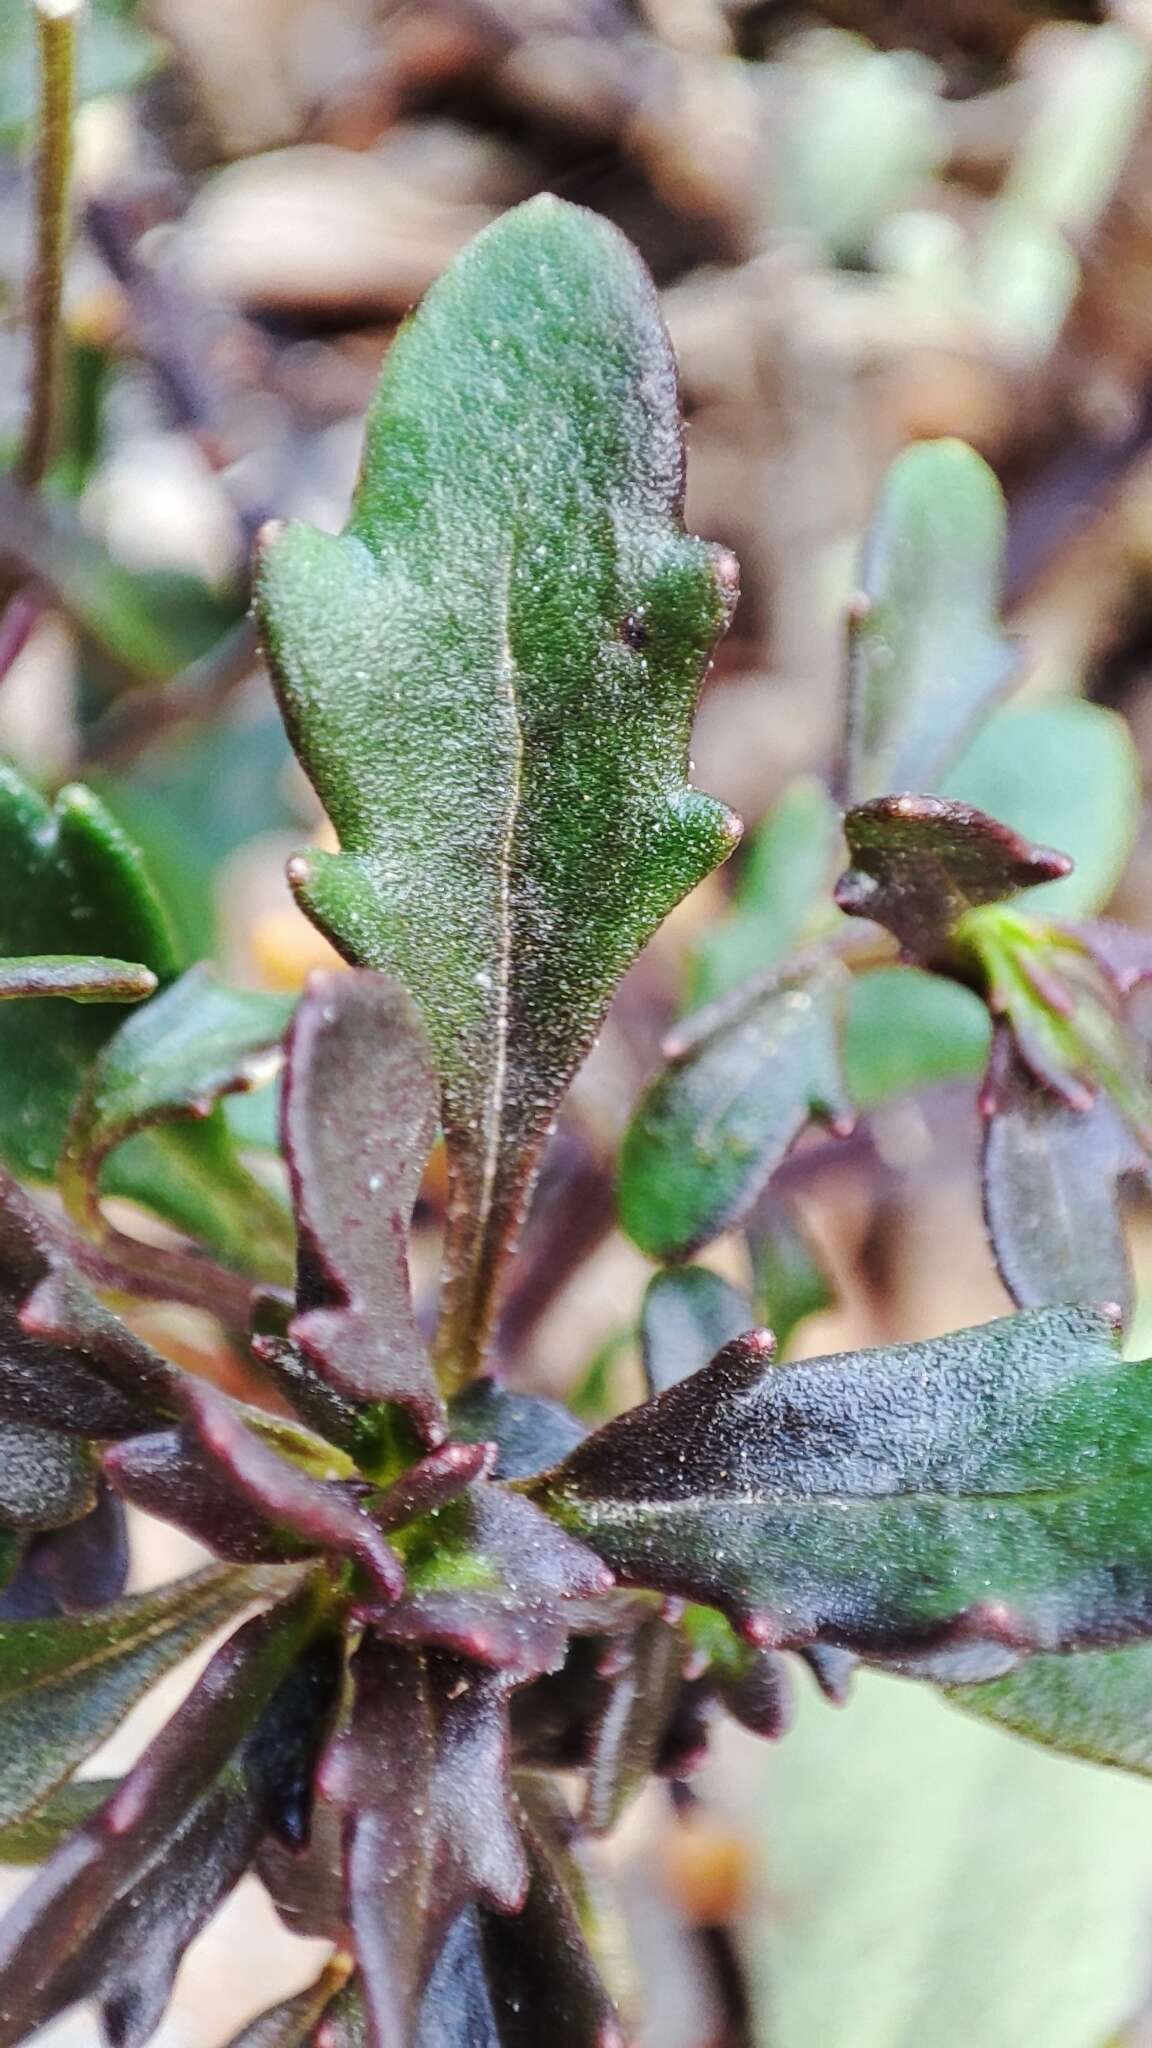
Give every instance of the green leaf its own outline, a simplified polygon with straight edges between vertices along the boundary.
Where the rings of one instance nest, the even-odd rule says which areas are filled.
[[[289,871],[303,907],[351,960],[391,971],[419,1001],[439,1065],[451,1185],[439,1364],[448,1383],[468,1376],[482,1352],[499,1274],[523,1206],[537,1151],[620,976],[671,908],[732,849],[738,828],[726,809],[687,786],[688,740],[699,684],[736,592],[732,558],[683,535],[682,448],[673,359],[650,282],[630,247],[604,221],[546,195],[508,213],[464,251],[394,342],[369,420],[364,462],[349,528],[338,538],[291,526],[267,545],[257,573],[257,603],[291,738],[340,836],[342,853],[300,855]]]
[[[673,1058],[644,1094],[625,1136],[620,1154],[618,1196],[620,1223],[640,1249],[656,1259],[681,1259],[741,1220],[812,1118],[821,1116],[841,1128],[851,1123],[839,1073],[839,1021],[848,976],[837,962],[782,975],[773,987],[756,993],[732,1012],[721,1011],[716,1025],[695,1039],[691,1020],[679,1033]]]
[[[81,17],[78,39],[76,93],[79,100],[128,91],[155,69],[163,51],[159,41],[131,23],[120,19],[106,0],[92,0],[89,18]],[[34,38],[30,10],[16,3],[0,19],[0,144],[20,140],[34,122],[38,103]]]
[[[1026,1651],[1121,1639],[1152,1628],[1152,1427],[1149,1394],[1152,1366],[1122,1363],[1111,1318],[1087,1307],[1035,1309],[944,1338],[777,1366],[764,1332],[729,1343],[708,1368],[605,1426],[530,1489],[537,1501],[601,1555],[623,1581],[717,1605],[766,1646],[791,1647],[817,1640],[963,1678],[997,1675]]]
[[[284,1579],[284,1573],[212,1568],[153,1593],[131,1597],[92,1615],[0,1625],[0,1827],[31,1814],[116,1727],[138,1698],[218,1628]]]
[[[941,793],[978,807],[1031,841],[1059,847],[1075,864],[1065,878],[1045,884],[1041,895],[1017,898],[1018,908],[1035,909],[1046,917],[1073,918],[1092,914],[1107,902],[1125,870],[1139,826],[1142,806],[1141,771],[1132,738],[1124,721],[1111,710],[1072,697],[1005,706],[990,719],[940,785]]]
[[[899,456],[889,469],[864,548],[857,599],[850,622],[848,735],[845,779],[851,803],[893,793],[932,790],[990,706],[1012,681],[1017,655],[999,627],[1000,567],[1005,518],[1002,496],[992,471],[973,450],[955,439],[916,444]],[[950,790],[998,816],[997,808],[963,789]]]
[[[0,1000],[35,997],[58,997],[80,1002],[109,1001],[138,1001],[152,995],[158,986],[155,974],[140,963],[63,954],[45,954],[0,958]]]
[[[1152,1643],[1142,1642],[1121,1649],[1029,1658],[1016,1672],[983,1684],[947,1688],[947,1695],[958,1707],[1053,1750],[1152,1777]]]
[[[838,814],[822,782],[806,775],[790,785],[753,835],[741,856],[731,916],[704,935],[694,952],[689,981],[689,1005],[693,1010],[727,996],[748,978],[774,965],[795,947],[829,879],[839,832]]]
[[[784,1354],[799,1323],[832,1305],[833,1295],[830,1282],[803,1228],[786,1202],[770,1193],[758,1206],[749,1221],[746,1232],[752,1267],[752,1292],[756,1321],[772,1331],[780,1354]]]
[[[163,982],[177,970],[166,918],[136,851],[96,797],[77,785],[68,786],[51,806],[8,764],[0,762],[0,956],[51,952],[88,956],[95,952],[139,963]],[[18,1173],[35,1178],[53,1178],[74,1099],[90,1066],[123,1017],[118,1005],[95,1002],[82,1005],[39,999],[0,1005],[0,1157]]]
[[[73,1830],[87,1821],[113,1790],[117,1781],[105,1777],[63,1783],[34,1811],[0,1828],[0,1864],[12,1866],[34,1866],[45,1860]]]
[[[1011,2048],[1097,2048],[1145,2003],[1152,1859],[1152,1802],[1141,1788],[1085,1766],[1044,1754],[950,1710],[930,1689],[864,1672],[846,1714],[801,1695],[796,1725],[783,1743],[739,1753],[738,1810],[755,1831],[754,1894],[766,1902],[748,1922],[744,1948],[752,1973],[755,2038],[783,2048]],[[1101,1660],[1074,1656],[1070,1667]]]
[[[197,966],[135,1014],[110,1037],[93,1064],[69,1123],[60,1169],[60,1190],[71,1213],[97,1236],[104,1229],[98,1196],[102,1170],[111,1153],[128,1139],[154,1124],[181,1118],[207,1119],[223,1094],[254,1088],[270,1077],[279,1044],[292,1016],[292,998],[228,988],[206,966]],[[274,1251],[287,1253],[291,1241],[287,1217],[266,1190],[233,1161],[222,1175],[211,1175],[213,1190],[219,1180],[238,1194],[240,1175],[247,1193],[246,1220],[250,1233],[271,1238]],[[221,1125],[216,1142],[222,1154],[231,1144]]]
[[[987,1062],[992,1028],[986,1006],[971,989],[914,967],[883,967],[854,977],[849,991],[843,1051],[844,1071],[848,1096],[860,1112],[871,1110],[891,1099],[929,1085],[979,1076]]]

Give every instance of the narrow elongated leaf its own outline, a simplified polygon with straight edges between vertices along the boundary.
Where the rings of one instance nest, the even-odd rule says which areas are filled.
[[[88,956],[94,951],[141,965],[163,982],[175,974],[177,963],[165,913],[148,880],[139,854],[97,798],[79,786],[68,786],[50,806],[10,765],[0,762],[0,954],[24,956],[48,952]],[[93,1060],[123,1017],[118,1003],[73,1003],[37,999],[0,1005],[0,1156],[19,1173],[46,1178],[54,1174],[74,1098]]]
[[[429,1446],[444,1438],[443,1410],[411,1303],[407,1248],[411,1216],[435,1127],[435,1088],[424,1037],[411,1002],[395,984],[378,975],[326,973],[314,976],[298,1010],[290,1038],[282,1111],[284,1147],[290,1166],[298,1228],[298,1314],[289,1332],[315,1375],[340,1398],[357,1405],[393,1402],[403,1405]]]
[[[642,1363],[649,1394],[656,1395],[705,1367],[725,1345],[754,1326],[755,1321],[746,1297],[725,1280],[705,1268],[692,1266],[657,1274],[649,1284],[644,1299],[641,1322]]]
[[[451,1180],[441,1366],[448,1379],[465,1379],[482,1353],[497,1284],[538,1150],[570,1075],[595,1034],[616,981],[665,915],[733,846],[737,829],[727,811],[685,784],[690,723],[708,655],[735,599],[735,564],[682,533],[683,460],[673,359],[650,282],[632,251],[604,221],[545,196],[506,214],[458,258],[393,345],[368,425],[364,466],[348,531],[336,539],[295,526],[270,541],[257,574],[257,603],[291,738],[341,837],[342,854],[298,857],[290,877],[303,906],[352,961],[393,971],[418,999],[438,1058]]]
[[[107,1777],[71,1781],[60,1786],[38,1807],[26,1816],[0,1828],[0,1863],[16,1867],[35,1866],[41,1863],[78,1827],[86,1823],[114,1790],[118,1781]]]
[[[900,1651],[905,1667],[946,1647],[965,1654],[965,1675],[997,1675],[1026,1650],[1115,1641],[1147,1629],[1152,1618],[1149,1367],[1121,1363],[1113,1319],[1086,1307],[1036,1309],[936,1340],[776,1367],[764,1332],[731,1343],[706,1370],[610,1423],[531,1488],[534,1497],[607,1559],[622,1580],[703,1600],[729,1612],[752,1640],[777,1648],[821,1641],[861,1651]]]
[[[958,1707],[1049,1748],[1152,1778],[1152,1644],[1136,1643],[1121,1649],[1029,1658],[1017,1671],[983,1684],[947,1688],[947,1695]]]
[[[245,1769],[241,1749],[317,1622],[317,1592],[311,1587],[242,1628],[216,1655],[194,1690],[101,1809],[55,1853],[0,1926],[0,2041],[10,2048],[80,1997],[92,1994],[103,2008],[105,2031],[114,2048],[142,2048],[161,2015],[182,1951],[242,1873],[265,1823],[267,1788],[263,1769]]]
[[[1105,1094],[1083,1109],[1075,1109],[1033,1077],[1001,1031],[986,1093],[990,1107],[983,1147],[983,1200],[990,1240],[1004,1284],[1020,1308],[1055,1301],[1109,1301],[1126,1313],[1131,1301],[1131,1278],[1116,1185],[1125,1175],[1147,1172],[1147,1158],[1134,1135]]]
[[[543,2038],[558,2048],[625,2048],[625,2035],[588,1946],[562,1864],[536,1815],[520,1806],[520,1825],[529,1868],[529,1885],[521,1912],[511,1917],[480,1913],[484,1954],[499,2048],[531,2048]]]
[[[593,1833],[608,1833],[655,1770],[683,1681],[687,1647],[679,1629],[659,1615],[652,1615],[610,1652],[609,1688],[590,1732],[585,1822]]]
[[[131,1597],[94,1615],[0,1624],[0,1825],[5,1826],[35,1809],[112,1731],[138,1698],[220,1626],[278,1586],[279,1578],[213,1567],[155,1593]]]
[[[1070,871],[1071,863],[1063,854],[1025,842],[1009,828],[971,807],[937,797],[904,795],[876,799],[849,812],[843,822],[852,864],[836,885],[835,898],[841,909],[851,915],[868,918],[890,929],[907,955],[929,966],[941,956],[959,920],[972,908],[1008,898],[1031,886],[1057,879]]]
[[[98,1193],[102,1165],[114,1148],[144,1128],[175,1118],[208,1116],[221,1095],[252,1087],[268,1073],[269,1062],[289,1023],[293,1003],[285,997],[226,988],[206,966],[192,969],[112,1034],[93,1064],[68,1126],[60,1177],[62,1192],[73,1213],[97,1233],[101,1227]]]
[[[112,1001],[137,1002],[153,994],[158,986],[156,975],[146,966],[128,961],[67,954],[44,954],[0,959],[0,1000],[33,997],[60,997],[79,1002]]]
[[[932,789],[989,708],[1012,681],[1018,658],[999,627],[1000,567],[1005,518],[1001,493],[991,470],[974,451],[956,440],[944,440],[908,448],[890,467],[864,548],[857,599],[850,623],[848,732],[845,784],[853,803],[894,792]]]
[[[783,975],[776,986],[754,998],[698,1039],[682,1027],[680,1050],[643,1096],[621,1147],[618,1199],[621,1224],[641,1249],[655,1258],[681,1259],[741,1221],[797,1139],[815,1116],[845,1130],[852,1122],[841,1084],[838,1049],[840,1010],[848,979],[842,967],[832,962],[818,969]]]
[[[444,1935],[463,1907],[478,1897],[505,1913],[522,1905],[529,1876],[510,1802],[506,1708],[499,1680],[466,1665],[393,1647],[367,1636],[353,1664],[354,1702],[350,1724],[335,1738],[321,1771],[322,1794],[345,1814],[345,1874],[350,1916],[375,2043],[381,2048],[406,2048],[414,2042],[420,2001]]]
[[[838,841],[839,817],[826,788],[815,777],[803,776],[790,784],[742,851],[731,914],[697,943],[689,976],[690,1007],[698,1008],[729,995],[745,980],[776,964],[796,947],[819,899],[827,889]]]

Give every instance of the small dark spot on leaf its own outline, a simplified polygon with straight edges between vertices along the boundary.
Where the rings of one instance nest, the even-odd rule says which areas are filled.
[[[622,620],[618,629],[619,638],[627,647],[640,652],[648,646],[650,639],[650,632],[642,613],[629,613]]]

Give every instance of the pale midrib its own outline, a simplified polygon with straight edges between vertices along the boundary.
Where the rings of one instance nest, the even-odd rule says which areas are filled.
[[[854,1511],[890,1509],[897,1504],[918,1508],[951,1505],[976,1509],[985,1505],[1078,1502],[1090,1500],[1101,1492],[1100,1481],[1077,1486],[974,1492],[927,1491],[920,1489],[861,1495],[830,1493],[789,1494],[769,1491],[687,1496],[673,1500],[629,1501],[612,1496],[591,1497],[572,1492],[557,1495],[557,1503],[572,1509],[586,1521],[606,1517],[634,1526],[655,1518],[671,1518],[684,1511],[717,1514],[736,1508],[812,1511],[830,1508]]]
[[[520,817],[525,749],[516,686],[517,669],[511,642],[511,587],[515,564],[515,545],[509,548],[502,598],[499,693],[511,713],[513,740],[508,807],[499,860],[499,942],[496,977],[497,1002],[495,1055],[489,1091],[484,1150],[477,1207],[479,1226],[474,1264],[483,1258],[501,1155],[506,1092],[508,1084],[512,962],[512,855]]]

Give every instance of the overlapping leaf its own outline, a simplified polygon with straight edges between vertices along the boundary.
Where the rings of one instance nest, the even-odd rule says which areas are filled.
[[[971,910],[1066,875],[1072,866],[1066,855],[1028,844],[1006,826],[968,806],[933,796],[902,795],[875,799],[850,811],[843,822],[852,864],[836,885],[836,900],[843,911],[885,925],[911,958],[928,965],[940,959],[961,920]]]
[[[290,1334],[324,1386],[355,1409],[385,1402],[402,1405],[428,1445],[445,1435],[442,1406],[411,1304],[407,1249],[410,1219],[435,1128],[435,1088],[424,1037],[412,1003],[395,984],[378,975],[328,973],[314,977],[291,1030],[282,1112],[284,1149],[289,1162],[298,1227],[298,1309]]]
[[[205,966],[191,970],[111,1035],[94,1062],[69,1122],[60,1172],[60,1187],[72,1211],[97,1235],[102,1227],[98,1199],[101,1170],[111,1151],[141,1130],[177,1117],[207,1118],[222,1094],[250,1088],[264,1078],[291,1017],[292,1003],[285,997],[228,988]]]
[[[504,1913],[521,1907],[530,1877],[510,1801],[506,1707],[499,1679],[454,1661],[394,1647],[368,1636],[352,1667],[355,1691],[351,1721],[337,1737],[321,1769],[322,1794],[344,1814],[344,1852],[348,1910],[375,2042],[405,2044],[414,2038],[420,2003],[444,1936],[465,1905],[478,1898]]]
[[[214,1631],[278,1585],[277,1577],[212,1567],[154,1593],[130,1597],[98,1615],[0,1623],[0,1826],[30,1814],[110,1734],[137,1699]]]
[[[0,2042],[12,2046],[84,1995],[96,1998],[112,2048],[142,2048],[161,2016],[183,1951],[240,1876],[273,1814],[295,1758],[282,1765],[259,1739],[261,1717],[272,1710],[318,1620],[316,1591],[309,1588],[245,1626],[217,1654],[193,1692],[101,1809],[58,1849],[0,1926]]]
[[[1001,493],[992,472],[975,452],[958,441],[946,440],[910,447],[889,469],[865,547],[850,629],[848,735],[845,781],[847,796],[853,803],[894,792],[933,789],[983,714],[1012,681],[1017,655],[999,627],[1000,565],[1005,519]]]
[[[839,1075],[839,1028],[847,975],[835,960],[782,974],[774,985],[728,1007],[719,1006],[710,1029],[707,1014],[684,1026],[670,1044],[671,1062],[643,1095],[621,1148],[618,1198],[621,1223],[640,1248],[655,1258],[680,1259],[742,1220],[794,1143],[814,1117],[848,1129],[852,1118]]]
[[[790,784],[742,851],[731,914],[701,937],[693,953],[688,990],[692,1008],[703,1007],[732,993],[742,982],[780,962],[800,942],[826,891],[837,842],[839,818],[826,788],[814,777],[803,776]]]
[[[983,1646],[985,1676],[1028,1650],[1112,1641],[1147,1630],[1152,1619],[1149,1368],[1120,1362],[1113,1322],[1095,1309],[1032,1310],[946,1338],[778,1367],[756,1333],[728,1345],[707,1369],[606,1426],[532,1487],[533,1496],[605,1558],[623,1581],[687,1595],[724,1608],[757,1640],[777,1647],[821,1641],[861,1651],[899,1650],[907,1660],[947,1643]]]
[[[291,737],[341,837],[342,854],[300,856],[290,872],[302,904],[351,960],[393,971],[418,999],[436,1051],[452,1185],[447,1248],[449,1294],[439,1347],[444,1375],[460,1381],[476,1366],[535,1154],[621,973],[672,906],[732,848],[736,830],[728,813],[684,783],[690,723],[705,662],[735,596],[732,561],[682,534],[682,453],[673,362],[649,281],[628,246],[601,220],[546,197],[508,214],[469,247],[395,342],[369,422],[365,461],[350,526],[339,539],[292,527],[269,542],[257,577],[258,606]]]

